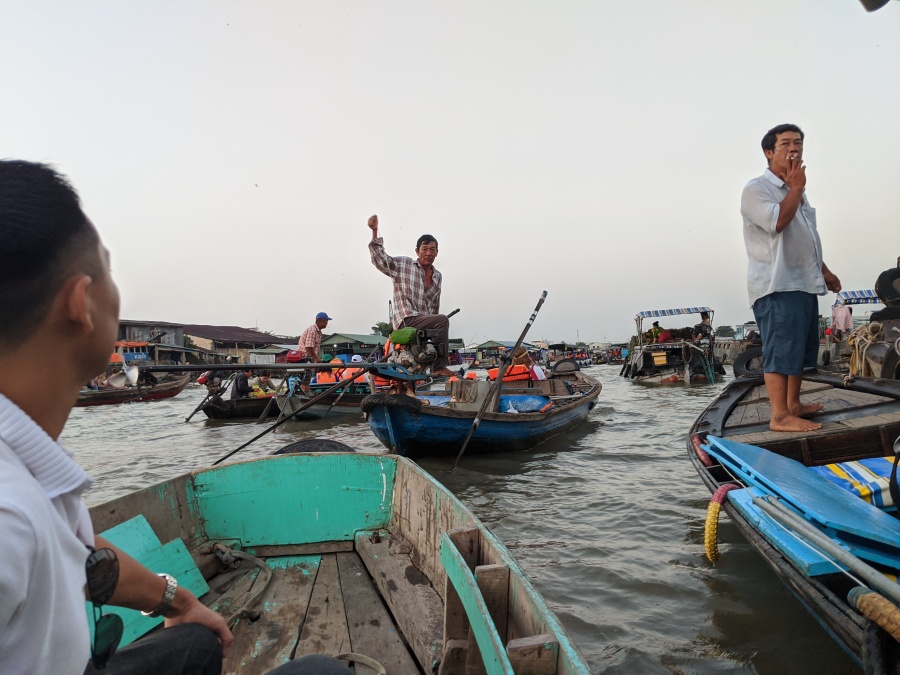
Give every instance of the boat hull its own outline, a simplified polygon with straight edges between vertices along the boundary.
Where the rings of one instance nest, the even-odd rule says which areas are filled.
[[[226,399],[216,396],[202,405],[201,409],[209,419],[258,419],[268,407],[267,417],[278,415],[278,409],[274,402],[269,406],[272,396]]]
[[[409,458],[455,455],[459,452],[474,423],[478,409],[461,410],[435,405],[405,405],[402,397],[384,397],[382,402],[365,411],[370,428],[382,444],[391,451]],[[578,372],[568,375],[585,387],[583,396],[566,401],[558,401],[546,412],[491,412],[483,415],[466,448],[467,453],[509,452],[527,450],[552,437],[567,432],[582,423],[596,404],[601,388],[599,382]],[[509,401],[505,393],[501,395],[501,409],[507,406]]]
[[[119,389],[104,389],[80,392],[75,407],[86,407],[102,405],[111,405],[127,403],[146,402],[171,398],[182,392],[190,381],[190,375],[186,374],[180,377],[167,381],[163,381],[156,385],[149,387],[131,387]]]
[[[801,395],[803,402],[820,402],[826,407],[815,419],[823,424],[822,429],[803,433],[778,433],[769,431],[769,409],[763,378],[738,378],[729,384],[699,417],[692,426],[687,445],[689,458],[705,486],[713,494],[723,485],[736,482],[734,474],[716,460],[698,453],[691,438],[696,435],[698,439],[710,435],[761,447],[809,466],[893,455],[890,442],[900,434],[900,382],[859,378],[845,382],[843,377],[830,372],[804,373]],[[812,615],[841,646],[871,672],[895,672],[900,666],[900,645],[848,604],[842,575],[810,577],[798,564],[769,541],[757,518],[748,517],[727,497],[721,506],[732,522]]]

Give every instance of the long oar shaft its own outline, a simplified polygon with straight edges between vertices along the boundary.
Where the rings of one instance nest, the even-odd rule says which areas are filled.
[[[503,359],[500,365],[496,379],[481,406],[478,412],[457,456],[453,466],[450,470],[452,472],[457,466],[471,439],[478,427],[483,415],[496,396],[499,402],[499,394],[503,378],[509,362],[507,359]],[[516,351],[521,345],[530,328],[534,322],[539,311],[547,296],[547,291],[544,290],[536,306],[513,348],[512,353],[514,355]]]
[[[797,515],[774,498],[768,497],[755,497],[752,502],[776,520],[819,549],[860,577],[873,589],[889,598],[895,603],[900,603],[900,586],[850,552],[840,546],[807,521]]]

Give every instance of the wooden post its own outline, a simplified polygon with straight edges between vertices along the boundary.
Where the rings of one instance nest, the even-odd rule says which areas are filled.
[[[469,624],[461,601],[452,583],[448,578],[445,582],[444,607],[444,629],[443,642],[444,646],[442,662],[440,670],[441,675],[449,675],[464,674],[467,659],[463,646],[469,637]],[[480,555],[480,541],[478,528],[472,527],[448,530],[447,534],[471,570],[475,569]]]
[[[505,642],[507,638],[508,606],[509,602],[509,569],[507,565],[500,564],[476,566],[475,573],[477,582],[488,608],[489,613],[501,639]],[[465,671],[466,675],[482,675],[486,673],[481,654],[474,636],[470,631],[468,639],[468,645]]]
[[[539,635],[511,640],[507,645],[507,653],[516,675],[555,675],[557,671],[557,664],[559,649],[559,645],[554,636],[549,634]]]

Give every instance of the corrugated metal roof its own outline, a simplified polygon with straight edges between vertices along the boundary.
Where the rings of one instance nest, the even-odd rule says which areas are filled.
[[[368,335],[362,334],[335,333],[322,340],[322,344],[331,344],[349,342],[358,342],[366,344],[384,344],[388,340],[384,336],[369,334]]]
[[[184,334],[226,343],[246,343],[263,345],[274,344],[280,339],[275,336],[236,326],[220,326],[185,324],[184,329]]]

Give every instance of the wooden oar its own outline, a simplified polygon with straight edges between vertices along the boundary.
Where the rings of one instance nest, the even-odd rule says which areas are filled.
[[[235,374],[232,374],[227,377],[225,382],[220,385],[219,391],[215,392],[216,393],[209,392],[201,402],[185,420],[185,422],[189,422],[192,417],[205,405],[214,398],[221,395],[227,387],[227,385],[231,380]]]
[[[292,413],[229,453],[212,463],[212,465],[217,465],[275,429],[282,424],[288,421],[311,406],[322,398],[332,393],[342,386],[347,386],[363,375],[366,369],[361,369],[351,377],[337,383],[325,391],[309,400]]]
[[[501,361],[496,379],[481,406],[478,412],[450,471],[452,472],[458,464],[468,444],[478,427],[483,415],[495,397],[499,403],[499,394],[505,372],[512,357],[506,357]],[[547,291],[544,290],[535,308],[513,348],[511,353],[514,355],[516,350],[519,348],[536,317],[547,296]]]

